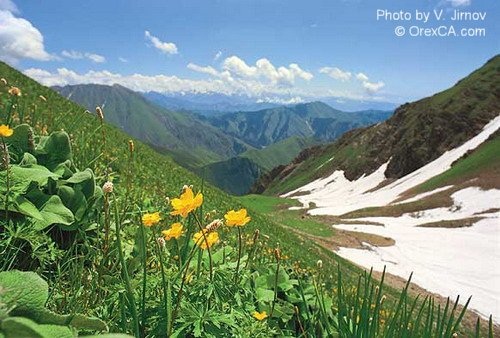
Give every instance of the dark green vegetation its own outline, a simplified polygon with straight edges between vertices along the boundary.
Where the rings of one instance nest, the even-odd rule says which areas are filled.
[[[8,145],[8,154],[2,146],[2,158],[11,161],[2,170],[5,174],[0,211],[0,265],[3,270],[30,270],[41,276],[49,285],[48,299],[44,304],[51,313],[80,314],[84,317],[96,317],[107,323],[111,332],[125,332],[140,337],[165,337],[168,333],[180,337],[284,336],[333,337],[374,336],[448,336],[453,332],[473,334],[473,328],[460,326],[462,312],[451,304],[440,307],[428,298],[420,300],[375,281],[369,275],[325,249],[280,226],[271,219],[256,212],[251,212],[252,221],[240,229],[243,234],[240,242],[237,229],[224,226],[218,230],[221,239],[208,254],[194,245],[191,234],[214,218],[222,218],[227,210],[241,208],[240,202],[180,167],[170,158],[137,141],[132,149],[129,145],[129,136],[48,88],[42,86],[0,62],[0,77],[22,90],[22,97],[7,94],[8,87],[0,83],[0,124],[6,123],[14,127],[26,123],[34,129],[25,140],[28,147],[14,145],[16,136],[2,138]],[[44,337],[41,319],[14,313],[5,289],[13,289],[2,282],[0,289],[1,336],[8,338],[24,335],[25,330],[35,330],[33,337]],[[196,191],[203,190],[204,205],[185,219],[168,215],[173,207],[165,198],[178,197],[184,184],[193,184]],[[26,191],[9,190],[17,184],[14,173],[23,169],[38,168],[50,177],[30,182]],[[187,233],[162,245],[157,239],[174,221],[182,221]],[[156,225],[146,228],[141,225],[141,216],[146,212],[159,211],[163,219]],[[48,214],[58,215],[63,208],[59,202],[53,209],[51,200],[60,200],[76,219],[66,224]],[[19,195],[31,201],[33,216],[10,207],[19,203]],[[50,221],[46,228],[34,227],[35,210]],[[40,203],[26,194],[37,189],[48,199]],[[92,331],[101,328],[77,325],[68,319],[63,326]],[[101,195],[95,185],[101,187],[107,181],[113,181],[114,189]],[[53,138],[70,140],[70,152],[65,151],[67,142],[54,142],[58,145],[50,148],[47,141]],[[252,317],[253,311],[267,311],[268,319],[260,321]],[[31,282],[24,288],[33,295],[39,282]],[[77,332],[72,331],[63,337],[75,337]],[[91,185],[95,194],[86,191]],[[98,201],[89,203],[95,195]],[[253,235],[258,228],[260,237]]]
[[[259,177],[275,167],[288,163],[305,148],[315,143],[312,139],[305,139],[297,137],[291,137],[259,150],[254,149],[248,150],[240,155],[224,161],[209,164],[194,170],[198,174],[225,191],[235,195],[243,195],[249,192],[252,187]]]
[[[337,170],[344,170],[347,179],[355,179],[364,174],[369,174],[391,159],[385,174],[387,178],[399,178],[417,169],[440,156],[447,150],[460,145],[475,135],[491,120],[496,117],[500,109],[500,56],[495,56],[482,67],[460,81],[451,88],[427,98],[400,106],[388,120],[375,126],[353,130],[345,134],[332,144],[319,148],[307,150],[290,164],[274,170],[259,182],[260,191],[266,190],[269,194],[289,191],[317,178],[326,176]]]
[[[289,162],[305,148],[319,141],[333,140],[348,130],[380,121],[390,116],[390,112],[370,111],[347,113],[336,110],[325,104],[318,102],[251,112],[225,113],[214,113],[207,117],[200,116],[188,111],[176,112],[159,106],[171,107],[186,105],[185,100],[167,98],[158,94],[150,93],[143,96],[119,85],[107,86],[90,84],[60,87],[54,87],[60,94],[92,111],[98,106],[103,106],[106,116],[106,120],[138,139],[171,156],[180,164],[197,173],[211,183],[230,193],[240,195],[248,192],[258,177],[275,167]],[[227,105],[215,105],[211,108],[218,107],[228,109]],[[156,104],[145,98],[152,98]]]
[[[180,163],[190,168],[234,156],[246,150],[248,146],[232,137],[227,135],[208,124],[197,119],[191,114],[171,111],[147,101],[143,96],[120,85],[107,86],[90,84],[59,87],[53,88],[63,96],[86,107],[90,111],[94,113],[96,106],[102,106],[107,121],[123,130],[128,134],[148,144],[161,151],[171,155]]]
[[[393,112],[377,111],[365,111],[349,113],[337,110],[321,102],[313,102],[291,106],[285,106],[253,112],[243,112],[231,113],[207,118],[208,122],[230,135],[234,136],[258,149],[286,139],[293,136],[305,138],[313,138],[320,141],[330,141],[337,138],[349,130],[383,121],[390,116]]]

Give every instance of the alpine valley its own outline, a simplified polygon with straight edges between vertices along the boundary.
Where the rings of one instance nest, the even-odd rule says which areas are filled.
[[[226,110],[241,108],[255,109],[271,105],[233,98],[238,103],[231,105],[226,102],[230,99],[199,94],[182,100],[155,93],[137,93],[119,85],[108,86],[91,84],[53,87],[60,94],[92,111],[98,106],[103,107],[108,121],[133,136],[152,146],[159,151],[172,156],[178,163],[200,175],[213,184],[230,193],[240,195],[247,193],[258,178],[273,168],[288,163],[304,149],[312,145],[334,140],[349,130],[383,121],[391,115],[392,111],[369,110],[356,112],[342,112],[320,102],[315,102],[243,112]]]

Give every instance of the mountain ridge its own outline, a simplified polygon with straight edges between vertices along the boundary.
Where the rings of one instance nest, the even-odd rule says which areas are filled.
[[[407,103],[397,108],[393,116],[386,121],[370,127],[355,129],[347,132],[336,141],[323,147],[306,150],[290,163],[272,170],[268,176],[264,175],[254,187],[255,192],[281,193],[292,189],[318,178],[326,176],[336,170],[343,170],[347,179],[352,180],[371,173],[377,169],[384,163],[390,161],[384,175],[389,179],[399,178],[419,168],[435,159],[446,151],[463,143],[479,132],[483,126],[496,116],[500,111],[500,56],[498,55],[448,89],[429,97],[411,103]]]
[[[214,161],[219,161],[228,157],[234,156],[250,148],[238,140],[195,118],[189,114],[171,111],[150,102],[141,95],[127,88],[117,84],[111,86],[91,84],[52,87],[63,96],[86,107],[92,112],[96,106],[102,105],[107,120],[131,135],[161,150],[171,154],[183,164],[188,167],[205,164]],[[180,153],[185,156],[175,156]]]

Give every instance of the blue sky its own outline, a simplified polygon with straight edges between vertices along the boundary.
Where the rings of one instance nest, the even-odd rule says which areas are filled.
[[[149,1],[82,1],[0,0],[0,58],[48,85],[97,82],[108,84],[116,82],[140,91],[185,92],[195,91],[245,94],[264,101],[290,102],[328,97],[402,103],[426,96],[448,87],[500,52],[499,26],[500,12],[498,1],[484,0],[461,0],[381,1],[359,0],[293,1],[289,0]],[[462,28],[484,28],[486,36],[432,36],[428,37],[408,36],[411,26],[426,28],[453,25],[459,35]],[[413,17],[408,21],[377,20],[378,9],[392,12],[407,11]],[[450,21],[455,10],[467,12],[486,12],[486,19],[477,21]],[[443,10],[446,21],[429,20],[426,24],[415,20],[415,10],[427,12]],[[408,34],[398,38],[394,32],[395,26],[403,26]]]

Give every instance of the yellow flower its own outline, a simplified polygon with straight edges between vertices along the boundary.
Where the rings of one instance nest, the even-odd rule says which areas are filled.
[[[193,235],[193,239],[196,245],[197,245],[202,249],[206,249],[211,247],[219,241],[219,236],[217,232],[211,232],[207,234],[206,230],[203,230],[203,233],[200,231],[196,233]],[[208,241],[208,245],[207,247],[207,243]]]
[[[173,238],[178,239],[183,233],[183,225],[180,223],[175,223],[170,227],[172,228],[162,231],[163,237],[164,235],[165,240],[169,240]]]
[[[171,215],[180,215],[185,219],[189,213],[201,206],[203,202],[203,195],[199,192],[195,197],[191,187],[186,187],[184,191],[179,198],[174,198],[171,202],[174,211],[171,212]]]
[[[255,311],[253,314],[253,317],[258,320],[261,321],[267,318],[268,316],[266,312],[267,311],[263,311],[259,313],[260,312]]]
[[[225,214],[226,224],[229,226],[242,226],[248,223],[251,219],[251,218],[247,216],[247,210],[245,209],[241,209],[237,211],[232,210],[228,212]]]
[[[159,211],[154,213],[147,213],[142,216],[142,222],[144,226],[150,227],[160,222],[161,219]]]
[[[10,137],[13,133],[13,129],[10,128],[6,125],[2,125],[4,124],[0,125],[0,137]]]
[[[9,94],[15,96],[21,96],[22,94],[21,95],[21,90],[17,87],[11,87],[8,91]]]

